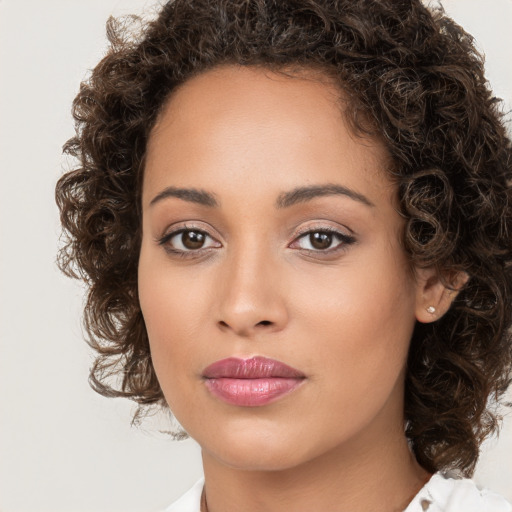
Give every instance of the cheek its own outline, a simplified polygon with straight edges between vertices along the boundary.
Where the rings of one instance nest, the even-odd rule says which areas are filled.
[[[197,352],[200,338],[199,329],[204,323],[204,312],[208,310],[207,303],[209,294],[205,292],[204,280],[195,279],[186,273],[174,272],[164,256],[146,251],[142,248],[139,265],[139,299],[148,335],[154,368],[164,391],[167,391],[167,381],[171,378],[176,379],[180,378],[180,371],[190,366],[190,362],[198,364]]]
[[[390,390],[403,370],[415,321],[415,288],[406,271],[405,261],[395,255],[382,252],[370,258],[361,257],[356,265],[347,264],[336,276],[316,274],[314,279],[307,280],[300,289],[294,290],[295,299],[300,306],[297,316],[303,319],[303,327],[306,332],[306,339],[313,340],[312,355],[325,371],[326,378],[342,381],[340,385],[347,389],[347,383],[352,383],[349,388],[375,392],[375,389]]]
[[[415,287],[412,278],[408,276],[405,260],[383,251],[374,253],[368,250],[349,257],[343,265],[333,271],[329,269],[315,272],[301,272],[301,278],[291,294],[298,310],[296,316],[306,316],[313,320],[318,318],[318,326],[328,331],[353,331],[368,332],[375,330],[384,336],[389,329],[409,331],[415,319]],[[288,285],[293,287],[293,278]]]

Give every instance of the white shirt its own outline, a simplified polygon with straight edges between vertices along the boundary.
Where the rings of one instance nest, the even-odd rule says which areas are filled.
[[[501,496],[487,490],[480,490],[470,479],[455,479],[436,472],[413,499],[404,512],[512,512],[512,505]],[[200,479],[196,484],[178,500],[166,508],[164,512],[200,512],[200,500],[203,487],[204,479]]]

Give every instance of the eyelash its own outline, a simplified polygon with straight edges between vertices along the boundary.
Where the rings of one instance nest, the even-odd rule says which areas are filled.
[[[182,258],[187,258],[196,257],[200,253],[204,253],[205,251],[209,251],[210,247],[204,248],[202,247],[198,249],[194,250],[193,249],[185,250],[173,248],[169,243],[173,238],[188,232],[192,232],[204,235],[212,240],[216,240],[209,235],[207,231],[197,228],[185,226],[185,227],[175,230],[166,234],[159,239],[158,240],[158,244],[164,247],[165,250],[170,254],[178,256]]]
[[[328,255],[342,251],[345,251],[349,245],[353,244],[356,240],[354,236],[349,235],[331,227],[325,227],[312,228],[308,228],[298,233],[291,245],[295,244],[300,240],[305,238],[315,233],[329,234],[334,238],[338,238],[339,243],[333,247],[324,250],[318,249],[302,249],[302,252],[315,255]]]
[[[333,228],[324,226],[319,228],[310,228],[300,231],[289,246],[295,244],[300,240],[315,233],[319,233],[328,234],[338,239],[339,243],[335,246],[324,250],[320,249],[299,249],[304,253],[317,255],[326,255],[346,250],[348,246],[356,242],[355,237],[339,231]],[[204,235],[211,240],[215,240],[206,230],[186,226],[168,233],[157,240],[158,244],[163,247],[168,253],[183,258],[192,258],[218,247],[209,247],[185,250],[172,247],[169,242],[175,237],[188,232],[193,232]]]

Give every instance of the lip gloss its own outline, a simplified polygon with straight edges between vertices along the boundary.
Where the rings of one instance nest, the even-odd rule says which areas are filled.
[[[259,356],[248,359],[229,358],[218,361],[207,367],[203,372],[206,387],[212,394],[225,402],[233,405],[251,407],[262,406],[275,401],[297,388],[305,379],[305,374],[279,361]]]

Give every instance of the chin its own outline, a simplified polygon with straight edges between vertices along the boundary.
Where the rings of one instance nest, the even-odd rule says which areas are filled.
[[[241,447],[236,443],[228,447],[224,447],[218,452],[208,452],[215,458],[224,465],[233,469],[248,471],[284,471],[295,467],[304,462],[303,458],[295,451],[289,450],[285,448],[278,449],[272,446],[261,446]]]
[[[325,448],[317,443],[310,443],[314,436],[309,435],[286,428],[285,425],[270,425],[260,422],[259,426],[238,424],[235,429],[233,425],[226,429],[218,428],[206,434],[202,432],[197,436],[192,435],[201,446],[203,450],[220,463],[233,469],[249,471],[283,471],[299,466],[321,454]]]

